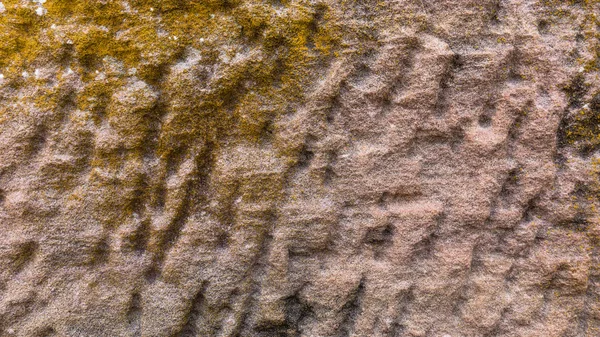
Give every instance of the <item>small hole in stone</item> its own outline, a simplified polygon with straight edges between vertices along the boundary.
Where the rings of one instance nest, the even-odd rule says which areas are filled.
[[[485,127],[486,128],[491,126],[492,124],[492,120],[490,116],[484,114],[480,116],[478,122],[481,127]]]
[[[225,232],[224,232],[220,234],[219,235],[217,239],[217,248],[220,249],[226,249],[229,245],[229,235]]]
[[[310,166],[310,162],[311,162],[315,154],[304,147],[301,151],[299,155],[297,166],[302,169],[307,168]]]
[[[153,283],[157,280],[160,275],[160,271],[159,271],[157,266],[153,266],[148,270],[146,271],[145,275],[144,275],[147,282],[149,283]]]
[[[544,34],[548,33],[550,26],[550,24],[545,20],[540,20],[538,23],[538,31],[542,34]]]

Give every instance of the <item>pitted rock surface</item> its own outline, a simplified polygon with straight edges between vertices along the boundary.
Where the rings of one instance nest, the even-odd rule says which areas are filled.
[[[130,1],[2,0],[0,12],[0,336],[227,336],[384,337],[600,336],[600,51],[600,2],[593,0],[361,0],[284,0]]]

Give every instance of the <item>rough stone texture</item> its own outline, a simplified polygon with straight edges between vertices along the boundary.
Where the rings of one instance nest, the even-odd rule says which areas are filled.
[[[592,0],[363,0],[31,1],[2,0],[0,15],[0,336],[299,336],[314,337],[391,336],[454,337],[465,336],[600,336],[600,161],[600,21],[600,3]]]

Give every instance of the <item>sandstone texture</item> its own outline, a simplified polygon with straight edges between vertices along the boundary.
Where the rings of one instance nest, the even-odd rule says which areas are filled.
[[[0,336],[267,337],[385,337],[600,336],[600,18],[599,0],[0,0]]]

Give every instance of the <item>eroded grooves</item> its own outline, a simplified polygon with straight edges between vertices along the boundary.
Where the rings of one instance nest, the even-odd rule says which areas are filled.
[[[0,336],[88,336],[317,337],[600,336],[600,216],[600,105],[598,0],[435,0],[363,0],[51,1],[0,0],[0,312]]]

